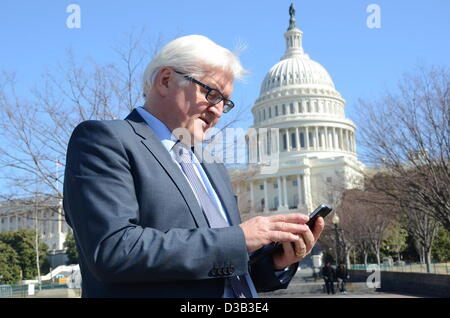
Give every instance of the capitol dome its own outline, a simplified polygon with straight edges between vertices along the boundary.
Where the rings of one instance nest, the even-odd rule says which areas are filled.
[[[285,54],[282,56],[280,61],[270,68],[261,85],[259,98],[256,103],[288,94],[302,95],[309,94],[319,94],[333,98],[342,103],[345,102],[339,93],[335,88],[332,78],[326,69],[320,64],[312,59],[304,51],[302,45],[302,38],[303,32],[295,25],[295,17],[291,16],[289,28],[284,34],[286,45]]]
[[[300,87],[312,87],[320,89],[336,89],[330,75],[323,66],[309,58],[308,54],[302,54],[297,54],[283,59],[272,67],[267,74],[261,85],[260,95],[268,94],[287,89],[291,86]]]

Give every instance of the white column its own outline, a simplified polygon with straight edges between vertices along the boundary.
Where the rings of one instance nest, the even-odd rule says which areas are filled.
[[[18,216],[16,213],[14,216],[14,230],[17,231],[19,230],[18,223]]]
[[[349,131],[347,131],[348,144],[349,152],[353,151],[352,150],[351,139],[351,132]]]
[[[284,200],[284,204],[283,206],[287,208],[289,207],[287,197],[287,185],[286,181],[287,177],[285,176],[283,176],[283,189],[284,195],[283,193]]]
[[[317,150],[319,149],[319,139],[318,126],[316,126],[315,129],[315,139],[316,139],[314,143],[314,147],[313,148]]]
[[[10,227],[10,217],[9,215],[6,217],[5,226],[6,224],[5,231],[9,231],[11,230]]]
[[[333,143],[333,147],[334,149],[338,149],[338,138],[336,133],[336,129],[337,128],[333,127],[332,132]]]
[[[264,212],[265,212],[269,211],[269,207],[268,192],[267,185],[268,187],[267,179],[264,179]]]
[[[254,192],[253,183],[251,180],[249,184],[250,188],[250,211],[253,212],[254,212]]]
[[[355,135],[352,131],[352,138],[353,152],[357,153],[356,152],[356,142]]]
[[[341,128],[339,128],[339,140],[340,150],[344,150],[343,143],[343,129]]]
[[[329,149],[330,148],[329,145],[328,128],[327,126],[326,126],[324,127],[325,143],[325,149]]]
[[[301,147],[300,149],[300,145],[299,132],[298,127],[295,128],[296,140],[297,151],[300,151]]]
[[[344,128],[343,133],[343,147],[345,151],[348,151],[348,143],[347,136],[347,132]]]
[[[287,151],[290,152],[290,134],[289,129],[286,129],[286,137],[287,137],[286,139]]]
[[[282,203],[283,198],[282,197],[281,185],[282,187],[281,177],[279,177],[277,178],[278,190],[278,205],[277,209],[280,210],[283,204]]]
[[[307,207],[309,212],[311,211],[312,207],[311,189],[310,176],[310,172],[309,168],[304,170],[303,181],[305,197],[305,203]]]
[[[297,207],[298,209],[302,202],[302,190],[303,186],[301,182],[301,178],[300,174],[297,174],[297,183],[298,199],[298,203]]]

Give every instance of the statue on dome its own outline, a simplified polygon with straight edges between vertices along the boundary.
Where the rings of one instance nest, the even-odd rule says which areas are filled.
[[[295,19],[295,10],[293,5],[292,2],[289,8],[289,12],[290,18],[288,30],[290,30],[294,28],[296,28]]]

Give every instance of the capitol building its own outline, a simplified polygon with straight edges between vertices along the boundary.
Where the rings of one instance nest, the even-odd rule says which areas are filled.
[[[344,189],[360,187],[363,179],[364,165],[356,159],[355,124],[345,116],[345,101],[336,88],[330,75],[324,67],[310,58],[303,48],[302,39],[303,33],[296,25],[294,8],[291,4],[289,26],[284,35],[286,43],[285,51],[279,62],[270,69],[262,82],[259,96],[252,107],[253,123],[249,130],[256,131],[252,149],[248,144],[252,140],[247,136],[247,158],[256,158],[254,162],[250,162],[244,169],[230,169],[233,186],[238,197],[242,219],[245,220],[255,216],[291,212],[309,213],[322,203],[335,207]],[[263,170],[265,166],[274,164],[276,161],[276,169],[269,172]],[[271,131],[276,131],[277,140],[271,144]]]

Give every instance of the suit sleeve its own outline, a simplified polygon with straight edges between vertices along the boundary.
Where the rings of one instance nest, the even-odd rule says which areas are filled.
[[[223,267],[234,268],[234,276],[248,273],[248,257],[243,232],[239,226],[217,229],[204,228],[182,229],[175,228],[165,232],[152,228],[142,227],[137,224],[139,208],[135,192],[135,185],[127,151],[112,126],[100,121],[88,121],[79,125],[74,131],[69,142],[67,155],[64,185],[64,207],[67,221],[73,229],[80,255],[87,267],[100,282],[138,282],[213,279],[212,270]],[[146,211],[146,213],[158,213],[158,211]]]

